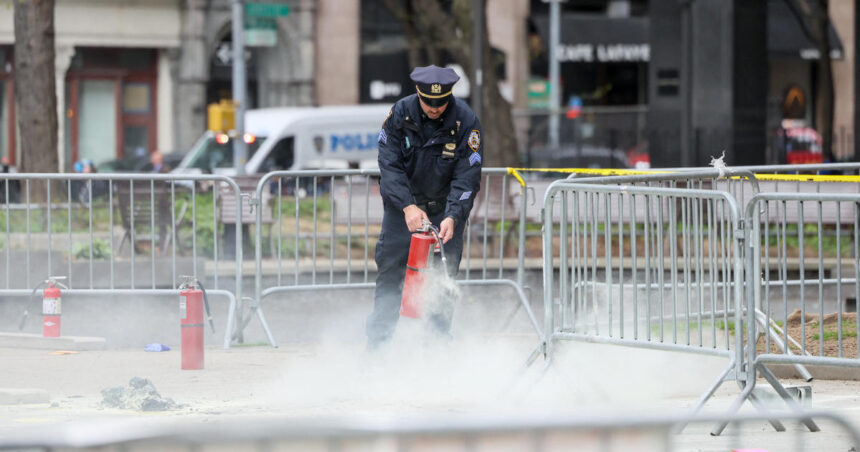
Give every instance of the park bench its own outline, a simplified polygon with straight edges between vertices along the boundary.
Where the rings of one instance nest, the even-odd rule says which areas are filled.
[[[166,254],[176,230],[183,221],[188,205],[187,200],[177,201],[174,195],[181,193],[182,187],[176,186],[171,193],[171,185],[158,182],[151,185],[149,182],[142,181],[134,183],[122,182],[115,183],[116,203],[121,219],[124,234],[119,246],[120,253],[126,241],[133,244],[135,251],[141,251],[139,243],[153,243],[162,255]],[[172,212],[175,200],[179,209]]]
[[[238,212],[238,202],[235,191],[229,184],[218,183],[218,221],[224,225],[223,241],[224,257],[233,257],[235,252],[235,234],[237,225],[241,224],[243,228],[243,255],[250,256],[251,249],[250,244],[250,226],[256,224],[257,214],[257,208],[261,209],[261,224],[267,225],[270,248],[274,246],[271,239],[274,221],[271,204],[272,196],[268,188],[262,191],[262,199],[258,200],[252,205],[251,199],[256,196],[257,185],[260,179],[259,175],[232,176],[238,186],[241,194],[248,194],[242,201],[242,212]]]

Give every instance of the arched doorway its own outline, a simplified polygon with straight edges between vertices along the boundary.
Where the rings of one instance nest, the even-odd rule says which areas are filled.
[[[209,79],[206,88],[206,104],[215,103],[222,99],[232,99],[232,64],[233,58],[231,25],[229,22],[220,34],[221,38],[217,40],[210,57]],[[252,48],[246,47],[245,52],[246,84],[246,109],[256,108],[258,96],[256,53]]]

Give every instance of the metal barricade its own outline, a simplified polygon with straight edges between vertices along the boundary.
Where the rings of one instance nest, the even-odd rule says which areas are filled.
[[[379,170],[304,170],[271,172],[258,181],[254,201],[256,205],[255,244],[256,266],[254,312],[261,313],[261,301],[274,293],[326,290],[372,289],[376,286],[371,276],[375,272],[374,249],[381,228],[383,207],[378,184]],[[517,184],[504,168],[487,168],[482,171],[482,184],[465,230],[464,247],[457,284],[465,286],[507,286],[513,290],[529,318],[538,338],[542,335],[539,324],[530,307],[524,282],[527,259],[527,223],[526,208],[529,189],[524,183]],[[269,287],[264,287],[263,274],[275,280]],[[235,334],[240,335],[250,317],[246,317],[246,321],[237,328]],[[266,209],[271,209],[270,221],[265,220]],[[539,268],[539,259],[532,258],[534,268]],[[539,241],[534,241],[535,254],[540,246]]]
[[[543,218],[545,333],[544,339],[545,353],[551,359],[554,340],[572,340],[722,356],[729,359],[729,363],[699,400],[693,411],[700,409],[733,370],[737,381],[742,381],[742,335],[732,331],[742,331],[743,267],[740,238],[740,218],[735,198],[722,191],[620,185],[616,186],[578,183],[562,180],[552,184],[545,195]]]
[[[789,413],[772,413],[767,415],[716,416],[712,415],[691,417],[664,413],[601,412],[584,414],[564,413],[524,413],[514,414],[492,413],[450,413],[432,416],[411,416],[319,417],[306,418],[269,416],[265,418],[245,416],[209,422],[149,419],[146,423],[128,419],[115,420],[93,419],[48,426],[36,425],[23,426],[0,439],[0,449],[27,450],[129,451],[160,450],[206,452],[229,449],[246,451],[295,450],[376,450],[463,451],[488,452],[501,450],[540,451],[662,452],[696,450],[748,451],[759,450],[798,452],[829,450],[852,450],[860,445],[860,433],[854,422],[844,415],[826,411],[813,411],[802,416]],[[766,421],[794,422],[809,417],[833,426],[826,437],[810,438],[799,430],[777,436],[761,431],[760,424]],[[737,433],[723,437],[704,435],[701,428],[712,422],[731,422]],[[689,425],[688,433],[676,434],[682,425]]]
[[[222,237],[225,227],[219,219],[224,193],[230,193],[241,210],[241,197],[238,186],[231,178],[221,176],[154,174],[19,174],[0,174],[0,257],[4,264],[0,276],[0,296],[31,296],[37,284],[53,276],[65,276],[63,297],[150,295],[178,296],[179,275],[187,274],[202,282],[210,271],[212,284],[206,291],[209,295],[225,297],[229,300],[228,320],[240,313],[236,302],[242,291],[242,230],[236,227],[235,233]],[[223,263],[225,245],[235,250],[235,258]],[[225,286],[223,280],[228,277],[235,280],[234,287]],[[206,273],[200,266],[206,262],[213,268]],[[230,339],[229,331],[225,336],[225,347]]]
[[[763,193],[754,197],[745,208],[748,235],[746,324],[757,325],[747,331],[747,355],[750,377],[732,409],[737,410],[746,399],[752,396],[757,371],[779,393],[791,408],[799,409],[767,364],[809,365],[860,368],[856,302],[860,297],[860,259],[857,252],[860,241],[860,195],[821,193]],[[849,294],[853,295],[854,312],[849,312],[844,302]],[[809,420],[806,427],[817,432],[817,426]]]

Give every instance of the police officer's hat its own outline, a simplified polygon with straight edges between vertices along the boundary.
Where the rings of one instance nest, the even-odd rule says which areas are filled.
[[[446,104],[450,99],[453,85],[459,80],[459,77],[453,69],[447,68],[441,68],[434,65],[415,68],[410,75],[411,79],[415,83],[417,92],[423,102],[432,107],[440,107]]]

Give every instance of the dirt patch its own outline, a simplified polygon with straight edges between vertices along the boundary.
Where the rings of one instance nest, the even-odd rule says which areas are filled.
[[[806,313],[805,318],[799,309],[791,313],[787,319],[786,329],[789,336],[795,340],[798,344],[802,344],[802,338],[805,337],[805,351],[814,356],[839,357],[839,314],[833,313],[824,315],[823,322],[819,322],[819,314]],[[843,358],[858,358],[857,335],[857,313],[842,313],[842,340],[841,345]],[[765,336],[760,336],[756,346],[758,354],[765,353]],[[771,340],[769,353],[778,354],[782,353]],[[792,345],[791,350],[796,354],[800,353],[800,347]],[[823,356],[821,352],[821,327],[823,323]]]

